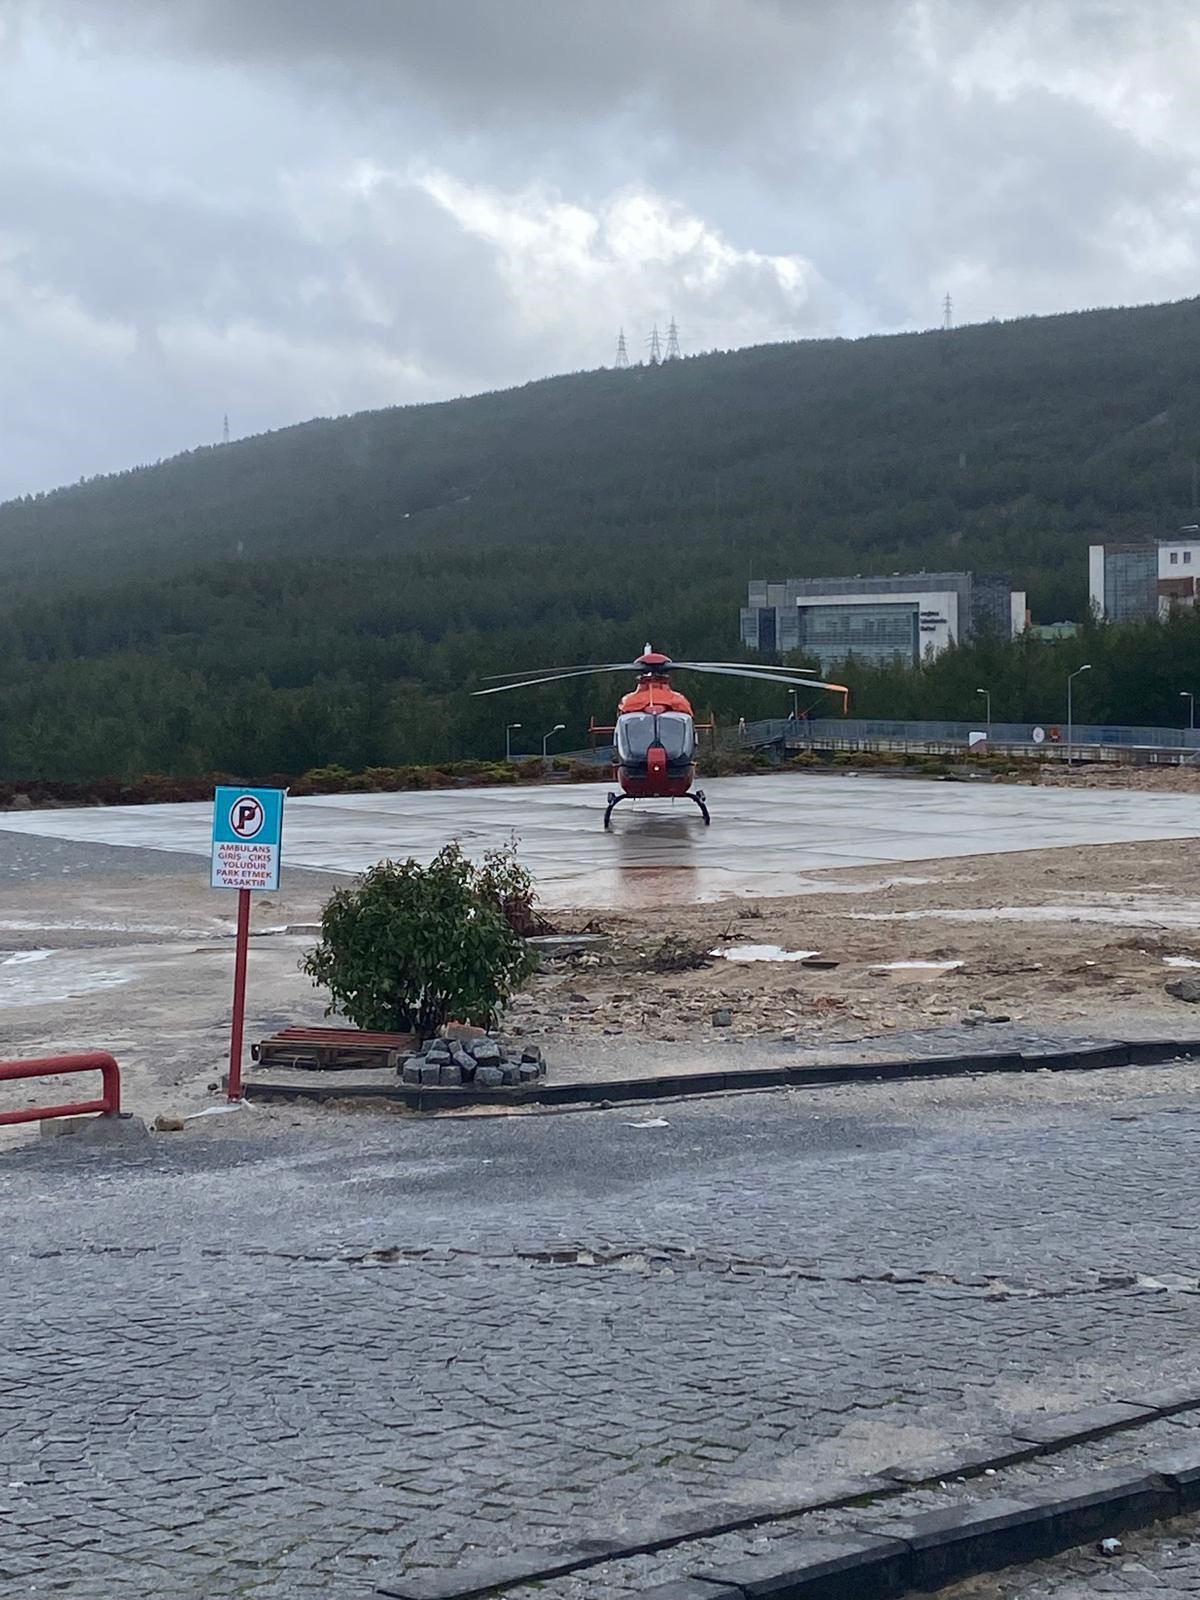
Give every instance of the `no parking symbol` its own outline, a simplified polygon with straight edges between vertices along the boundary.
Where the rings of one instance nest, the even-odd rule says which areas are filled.
[[[257,796],[252,794],[244,794],[239,796],[230,809],[229,816],[229,824],[232,831],[239,839],[248,840],[253,838],[262,830],[265,820],[265,810]]]

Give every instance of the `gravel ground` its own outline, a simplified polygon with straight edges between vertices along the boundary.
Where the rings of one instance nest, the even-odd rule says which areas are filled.
[[[1163,842],[944,861],[884,877],[874,870],[813,875],[821,890],[798,897],[676,908],[669,913],[563,914],[568,927],[598,922],[611,934],[607,950],[547,967],[514,1002],[505,1027],[544,1046],[554,1078],[589,1079],[993,1049],[1083,1037],[1188,1037],[1200,1029],[1200,1013],[1164,994],[1165,955],[1200,961],[1200,898],[1193,898],[1192,844]],[[12,1056],[104,1046],[123,1062],[128,1107],[148,1117],[202,1110],[226,1063],[235,897],[209,890],[203,863],[155,851],[64,844],[0,830],[0,1032]],[[286,1024],[322,1022],[324,1001],[297,968],[311,937],[281,931],[314,924],[335,877],[296,870],[285,875],[282,893],[255,898],[247,1026],[250,1041]],[[741,943],[822,950],[837,967],[818,971],[780,962],[738,963],[705,955]],[[708,963],[679,973],[658,970],[667,936]],[[881,971],[878,963],[895,959],[962,962],[946,969]],[[36,1104],[35,1091],[8,1089],[5,1103]],[[1004,908],[1033,920],[991,920]],[[712,1025],[719,1009],[732,1013],[729,1027]],[[4,1145],[29,1135],[3,1133]]]

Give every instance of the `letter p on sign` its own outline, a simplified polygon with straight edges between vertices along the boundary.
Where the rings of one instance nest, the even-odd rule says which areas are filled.
[[[265,818],[264,808],[259,800],[253,795],[242,795],[234,803],[230,811],[230,825],[233,832],[239,839],[251,839],[261,831]]]

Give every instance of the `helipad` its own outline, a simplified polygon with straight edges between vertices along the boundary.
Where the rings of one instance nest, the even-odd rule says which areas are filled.
[[[601,828],[605,785],[557,785],[292,799],[286,807],[283,868],[358,873],[382,857],[427,857],[455,837],[473,857],[515,836],[547,904],[633,907],[741,895],[770,896],[828,887],[810,875],[830,869],[881,867],[938,858],[1200,836],[1200,805],[1189,795],[799,775],[716,779],[705,784],[714,821],[705,829],[694,807],[658,802],[618,809],[610,834]],[[143,847],[206,856],[209,850],[211,803],[75,809],[7,814],[0,824],[6,830],[79,842]]]

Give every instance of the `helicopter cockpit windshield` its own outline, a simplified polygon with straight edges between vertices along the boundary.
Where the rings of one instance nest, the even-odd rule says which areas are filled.
[[[694,758],[696,742],[693,718],[681,712],[627,713],[617,719],[616,734],[618,758],[623,764],[645,764],[651,746],[658,745],[663,749],[670,765],[688,765]]]

